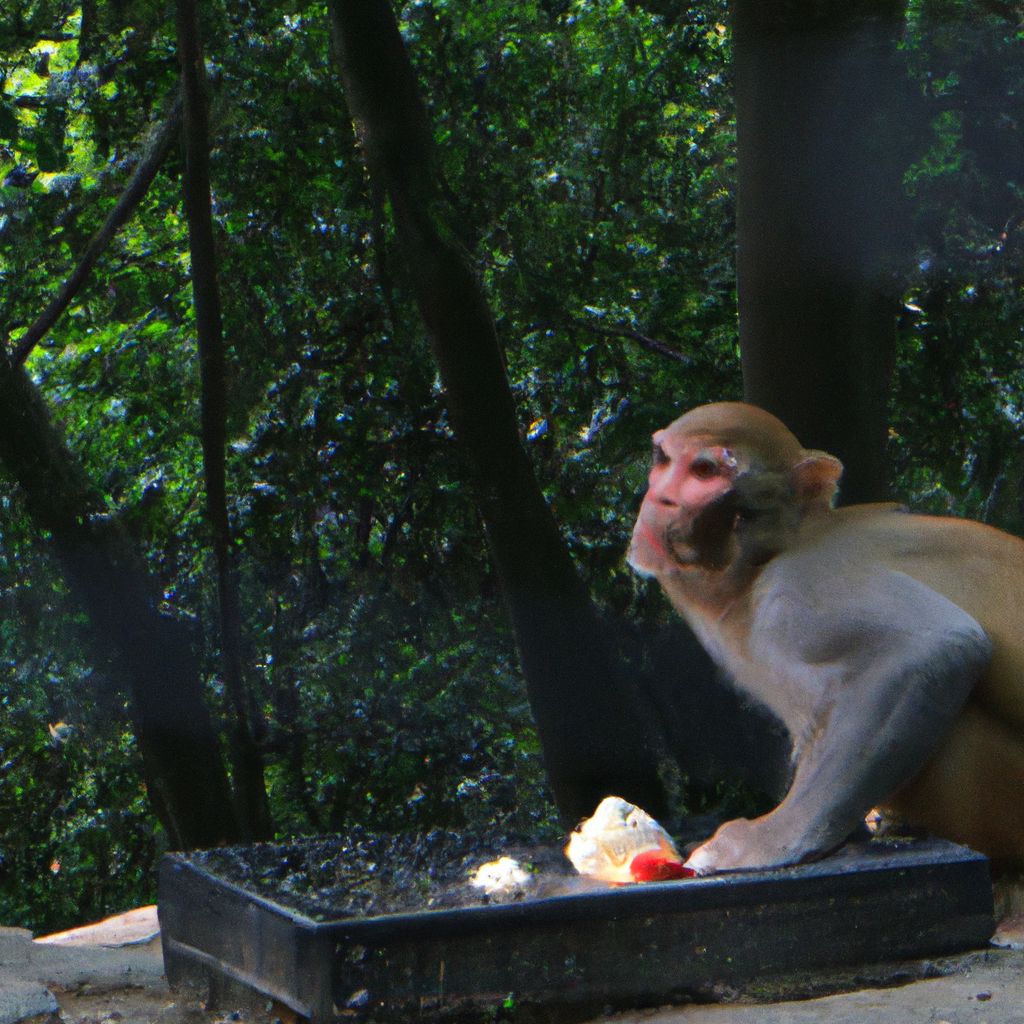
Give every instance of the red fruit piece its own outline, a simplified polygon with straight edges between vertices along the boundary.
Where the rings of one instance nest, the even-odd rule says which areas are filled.
[[[630,863],[630,872],[635,882],[660,881],[693,877],[697,874],[694,870],[685,866],[678,860],[670,857],[661,850],[647,850],[636,855]]]

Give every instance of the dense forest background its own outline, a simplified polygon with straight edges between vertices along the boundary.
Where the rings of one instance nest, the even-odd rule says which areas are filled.
[[[570,641],[600,623],[627,677],[657,662],[647,642],[669,618],[658,594],[626,571],[623,552],[646,474],[650,432],[693,404],[743,396],[736,274],[738,158],[732,4],[631,0],[421,0],[392,7],[422,105],[410,124],[386,125],[415,170],[404,183],[379,145],[381,126],[371,80],[361,79],[351,5],[294,2],[191,2],[30,0],[0,21],[0,922],[46,930],[153,899],[153,864],[168,845],[288,836],[360,825],[380,829],[480,826],[556,833],[579,791],[560,787],[574,756],[631,776],[634,689],[559,692],[549,676],[582,657]],[[885,197],[884,316],[894,342],[882,370],[891,490],[917,509],[970,516],[1024,533],[1022,9],[1013,3],[908,0],[892,33],[891,98],[879,105],[899,172]],[[595,612],[569,612],[527,581],[531,554],[508,520],[532,486],[546,499],[568,554]],[[445,346],[461,305],[486,322],[510,391],[481,376],[475,421],[472,384]],[[671,784],[675,810],[707,807],[729,777],[688,767],[683,749]],[[527,463],[486,435],[489,411],[500,422],[508,396]],[[831,6],[805,1],[761,5],[827,29]],[[681,646],[672,714],[701,719],[684,686],[693,647]],[[450,260],[472,272],[447,291],[422,275]],[[610,736],[575,738],[599,726],[580,710],[593,695]],[[847,316],[840,294],[815,311],[826,326]],[[801,365],[778,357],[771,372],[801,381]],[[434,317],[430,297],[442,291],[454,320]]]

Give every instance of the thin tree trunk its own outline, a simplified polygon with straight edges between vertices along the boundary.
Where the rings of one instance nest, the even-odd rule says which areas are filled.
[[[182,75],[185,156],[184,195],[189,231],[192,283],[201,373],[201,427],[207,514],[211,526],[217,571],[223,675],[233,714],[231,744],[236,794],[242,826],[251,839],[268,838],[272,832],[261,755],[254,738],[255,713],[245,678],[242,648],[242,622],[238,576],[228,514],[225,453],[227,401],[225,371],[226,365],[210,196],[209,148],[204,65],[196,0],[177,0],[177,36]]]
[[[478,282],[439,213],[440,193],[433,163],[431,132],[409,60],[387,0],[333,0],[330,7],[346,97],[373,175],[386,188],[406,266],[440,367],[454,429],[474,482],[476,497],[512,620],[549,779],[558,806],[568,820],[590,813],[602,796],[615,792],[660,813],[664,796],[656,759],[636,688],[619,663],[541,493],[519,436],[513,401],[498,346],[493,320]]]
[[[13,360],[16,365],[23,364],[35,346],[51,329],[67,308],[86,280],[96,262],[145,196],[181,127],[182,119],[182,104],[179,98],[174,104],[168,116],[155,135],[146,153],[140,161],[131,180],[101,227],[89,242],[80,261],[52,301],[18,340]]]
[[[737,265],[743,374],[746,398],[783,418],[805,445],[834,452],[847,467],[840,494],[846,503],[886,497],[887,396],[894,355],[896,300],[889,272],[899,229],[901,197],[898,92],[895,53],[903,6],[894,0],[855,0],[842,6],[813,0],[735,0],[733,11],[738,147]]]
[[[36,526],[48,532],[73,593],[87,610],[93,630],[96,657],[109,666],[130,697],[131,714],[142,757],[151,801],[166,828],[173,848],[213,847],[238,838],[229,789],[216,736],[204,700],[203,687],[186,626],[158,612],[158,594],[120,523],[112,517],[57,433],[43,401],[24,371],[3,354],[0,358],[0,458],[21,487]]]

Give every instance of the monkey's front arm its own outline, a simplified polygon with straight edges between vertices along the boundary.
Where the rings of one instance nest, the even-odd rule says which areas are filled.
[[[799,862],[827,852],[848,837],[872,806],[882,802],[923,767],[953,722],[990,660],[991,642],[975,620],[945,598],[903,573],[877,569],[858,573],[854,580],[821,575],[822,586],[802,586],[799,591],[778,584],[758,603],[744,656],[746,666],[737,681],[771,706],[794,732],[794,774],[791,789],[778,807],[758,819],[729,821],[692,853],[686,865],[703,874],[732,869],[766,867]],[[757,692],[775,681],[777,693]],[[803,583],[812,578],[802,569],[796,577]]]

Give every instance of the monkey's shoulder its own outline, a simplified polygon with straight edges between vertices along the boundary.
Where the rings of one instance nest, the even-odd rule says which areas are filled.
[[[801,533],[802,543],[828,545],[851,550],[862,556],[879,558],[898,567],[919,558],[940,563],[984,563],[990,571],[993,560],[998,564],[1010,564],[1017,570],[1024,566],[1024,541],[990,525],[967,519],[913,513],[894,503],[842,507],[809,519]]]
[[[907,513],[895,505],[848,506],[804,518],[792,543],[765,566],[754,587],[760,601],[767,594],[797,596],[810,605],[841,609],[847,601],[863,609],[863,595],[872,594],[872,607],[888,607],[896,600],[907,600],[914,590],[897,579],[906,576],[956,604],[988,629],[1010,615],[1018,623],[1024,606],[1024,541],[989,526],[972,521]]]
[[[1024,541],[988,525],[969,520],[907,513],[888,508],[857,506],[832,511],[803,526],[791,554],[806,569],[806,577],[816,582],[819,591],[828,590],[829,576],[834,586],[856,580],[861,588],[865,580],[886,578],[893,571],[910,577],[956,604],[980,623],[996,644],[998,661],[1011,656],[1023,681],[1024,675]]]

